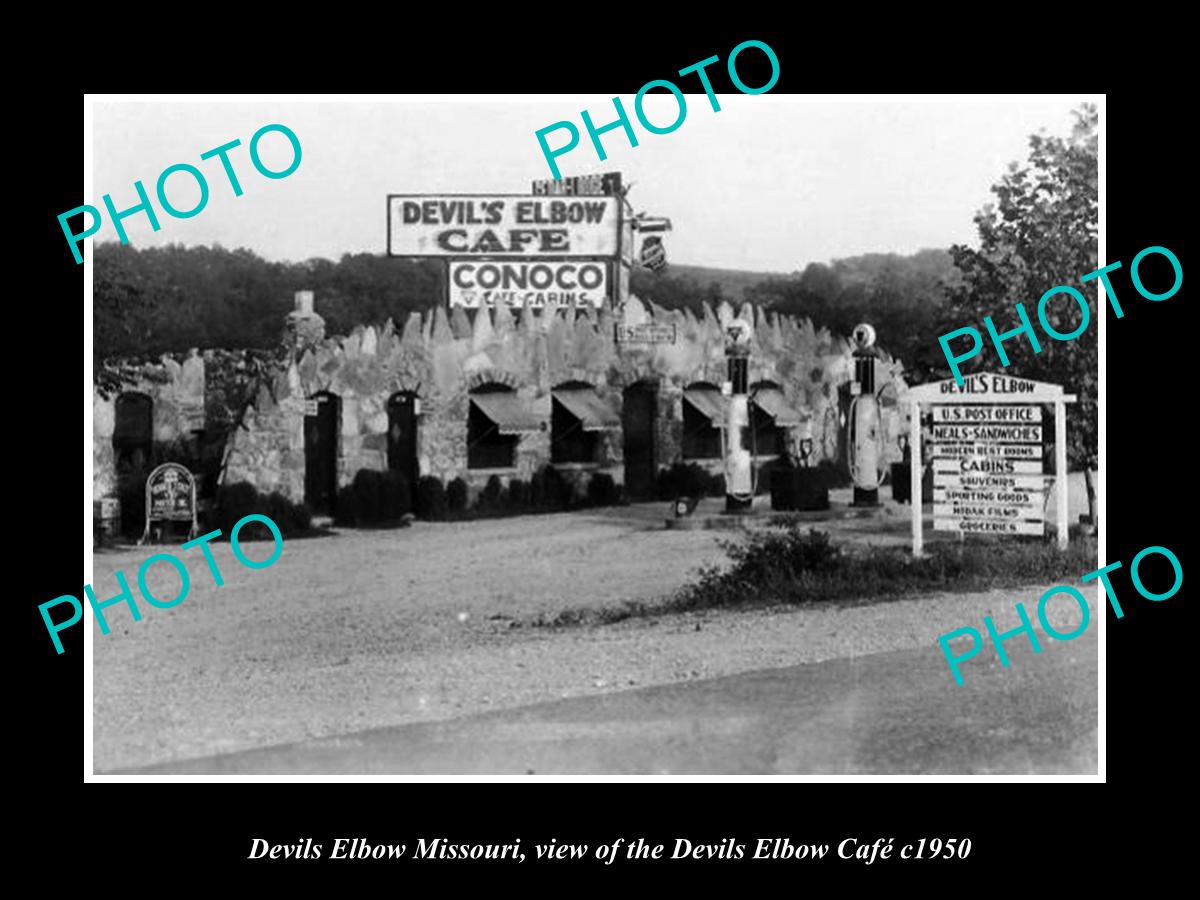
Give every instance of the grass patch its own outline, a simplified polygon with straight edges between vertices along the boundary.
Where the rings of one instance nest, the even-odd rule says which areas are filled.
[[[906,548],[849,548],[833,544],[828,534],[811,528],[806,531],[794,520],[778,528],[765,529],[738,540],[720,541],[732,565],[701,568],[697,581],[655,601],[629,601],[596,609],[572,609],[532,621],[533,626],[562,627],[586,624],[609,624],[630,618],[717,608],[744,608],[869,600],[882,601],[941,591],[975,592],[1042,582],[1077,584],[1081,576],[1097,568],[1095,539],[1075,538],[1063,552],[1052,541],[1041,539],[982,539],[930,545],[926,556],[915,560]]]

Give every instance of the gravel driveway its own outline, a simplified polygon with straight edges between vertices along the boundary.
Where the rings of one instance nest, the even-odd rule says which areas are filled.
[[[111,635],[94,634],[94,765],[97,772],[224,752],[554,699],[912,647],[994,612],[999,627],[1016,625],[1013,601],[1038,597],[1047,586],[849,607],[701,613],[626,621],[608,626],[562,629],[529,628],[519,624],[538,614],[664,595],[693,577],[698,567],[723,561],[718,532],[663,530],[661,506],[456,523],[418,523],[409,529],[344,531],[328,537],[288,541],[276,565],[256,572],[235,563],[228,543],[213,546],[226,585],[216,588],[198,551],[182,552],[192,578],[192,594],[178,607],[161,610],[142,604],[143,621],[131,622],[124,607],[110,607]],[[142,560],[165,547],[100,551],[95,557],[92,583],[101,599],[116,594],[115,569],[133,580]],[[153,592],[174,597],[179,584],[169,566],[156,566],[147,581]],[[1063,603],[1052,619],[1073,626],[1072,610]],[[266,557],[266,546],[249,544],[251,558]]]

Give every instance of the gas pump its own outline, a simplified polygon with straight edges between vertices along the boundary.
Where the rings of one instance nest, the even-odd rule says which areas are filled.
[[[856,347],[854,354],[855,375],[851,387],[851,400],[848,421],[849,434],[847,444],[849,468],[854,485],[853,506],[868,507],[879,505],[878,490],[881,480],[879,461],[881,456],[881,418],[875,387],[878,352],[875,348],[876,332],[870,324],[863,323],[856,326],[852,334]]]
[[[726,512],[741,512],[749,509],[752,505],[754,488],[751,452],[742,446],[743,430],[749,425],[748,368],[751,333],[751,326],[741,318],[732,320],[726,329],[725,351],[727,359],[728,380],[727,384],[729,400],[725,436]]]

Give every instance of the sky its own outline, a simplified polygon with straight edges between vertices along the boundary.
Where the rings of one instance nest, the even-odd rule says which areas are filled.
[[[611,96],[481,97],[470,99],[391,96],[342,102],[286,99],[245,101],[96,99],[93,109],[93,178],[87,202],[102,209],[106,192],[119,212],[138,203],[133,182],[141,180],[151,198],[160,172],[175,163],[189,163],[203,171],[211,191],[207,206],[193,218],[173,219],[156,206],[162,228],[154,233],[143,213],[123,220],[132,246],[214,244],[249,248],[270,260],[291,261],[386,250],[386,196],[390,193],[529,193],[531,180],[552,177],[534,132],[561,120],[574,120],[582,135],[579,147],[557,159],[564,176],[621,171],[634,209],[673,220],[666,242],[669,262],[768,272],[795,272],[809,263],[872,252],[911,253],[923,248],[976,243],[975,215],[1010,162],[1025,160],[1031,133],[1068,134],[1081,96],[922,100],[808,98],[801,95],[718,95],[719,113],[703,94],[687,94],[684,122],[671,134],[650,134],[636,122],[633,96],[621,96],[640,143],[632,148],[620,128],[602,136],[608,159],[599,161],[581,124],[580,111],[587,108],[597,127],[616,118]],[[285,179],[266,179],[253,168],[247,151],[250,138],[263,124],[282,123],[296,133],[303,151],[299,167]],[[243,143],[229,154],[245,194],[235,198],[218,159],[200,160],[201,153],[236,139]],[[259,144],[265,166],[282,170],[292,158],[287,139],[273,132]],[[647,95],[645,111],[649,121],[666,125],[679,114],[674,97],[662,92]],[[200,188],[184,173],[170,176],[168,198],[180,210],[195,205]],[[108,220],[92,240],[117,239]]]

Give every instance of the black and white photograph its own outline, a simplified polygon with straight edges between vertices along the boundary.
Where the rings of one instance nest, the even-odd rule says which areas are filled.
[[[1103,780],[1100,622],[1111,603],[1097,574],[1104,491],[1098,319],[1170,292],[1176,248],[1152,248],[1101,277],[1104,95],[795,95],[724,82],[712,94],[685,77],[614,105],[613,95],[89,96],[85,205],[61,218],[63,259],[89,280],[91,572],[86,590],[43,606],[47,646],[85,630],[90,777],[500,779],[789,776],[828,781],[976,775]],[[1167,593],[1174,556],[1140,559],[1148,592]]]

